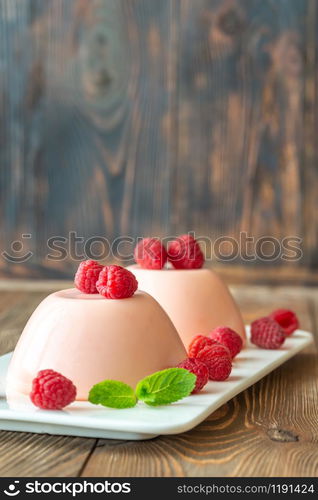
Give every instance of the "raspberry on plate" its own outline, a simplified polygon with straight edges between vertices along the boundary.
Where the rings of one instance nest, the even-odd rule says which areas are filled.
[[[99,294],[109,299],[122,299],[131,297],[134,294],[138,287],[138,283],[133,273],[126,269],[121,266],[115,265],[111,265],[109,266],[105,266],[100,273],[96,286]]]
[[[41,409],[60,410],[73,402],[76,397],[76,388],[72,382],[72,381],[55,371],[50,369],[38,371],[37,376],[33,379],[32,386],[32,390],[30,394],[30,398],[33,404]]]
[[[212,339],[207,336],[201,335],[196,335],[191,342],[188,349],[188,354],[189,358],[196,358],[199,351],[203,349],[204,347],[218,343],[217,341]]]
[[[197,269],[202,267],[204,263],[204,257],[199,244],[192,235],[186,235],[188,234],[180,236],[169,243],[168,248],[168,259],[176,269]]]
[[[104,267],[94,260],[87,260],[82,262],[81,262],[75,275],[75,279],[74,281],[75,285],[80,291],[84,293],[93,294],[98,293],[96,287],[96,283],[98,279],[100,273],[103,268]]]
[[[167,252],[164,246],[158,238],[145,238],[139,242],[135,248],[134,252],[134,256],[135,260],[142,268],[149,269],[155,269],[159,270],[162,269],[167,260]]]
[[[208,368],[206,364],[200,360],[193,358],[188,358],[183,361],[176,366],[186,369],[192,373],[197,376],[195,386],[191,394],[198,393],[205,386],[209,379],[209,372]]]
[[[296,315],[293,311],[286,309],[277,309],[270,314],[269,317],[277,322],[283,329],[286,335],[290,335],[296,330],[299,328],[299,321]]]
[[[210,331],[209,337],[214,340],[225,346],[229,349],[232,359],[241,351],[243,343],[241,336],[234,331],[230,328],[225,326],[221,326],[216,328],[211,332]]]
[[[204,347],[198,354],[196,359],[203,361],[207,365],[209,372],[209,379],[216,381],[222,381],[226,380],[229,376],[231,372],[232,368],[232,363],[230,353],[228,349],[220,344],[214,344],[216,345],[208,346]]]
[[[285,340],[286,336],[285,332],[278,323],[274,320],[268,317],[263,317],[252,322],[251,327],[251,342],[259,347],[267,349],[277,349],[281,347]]]

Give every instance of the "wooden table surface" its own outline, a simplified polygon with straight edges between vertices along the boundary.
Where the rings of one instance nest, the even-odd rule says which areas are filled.
[[[195,429],[180,435],[160,437],[144,442],[79,438],[0,431],[0,476],[132,476],[200,476],[204,477],[223,476],[318,476],[318,367],[316,350],[312,347],[299,354],[256,384],[223,406]],[[237,284],[232,290],[240,306],[246,323],[279,307],[290,307],[298,313],[303,328],[314,332],[317,339],[318,305],[318,288],[293,287],[241,286]],[[11,283],[3,281],[0,285],[0,355],[12,350],[29,315],[46,294],[62,286],[58,283]]]

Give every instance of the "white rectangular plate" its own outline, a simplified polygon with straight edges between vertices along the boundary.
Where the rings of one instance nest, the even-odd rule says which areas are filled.
[[[153,407],[140,403],[134,408],[121,410],[109,409],[82,402],[74,403],[64,411],[50,411],[38,410],[31,405],[22,411],[13,410],[8,407],[5,397],[4,384],[7,369],[12,353],[0,357],[0,430],[6,430],[101,438],[109,438],[133,440],[149,439],[159,435],[182,433],[196,426],[217,409],[236,395],[256,382],[307,346],[312,342],[312,334],[298,329],[292,336],[287,338],[282,348],[278,350],[266,350],[258,348],[248,342],[246,347],[235,359],[231,376],[226,382],[210,382],[201,393],[186,398],[169,406]],[[249,327],[247,333],[249,337]]]

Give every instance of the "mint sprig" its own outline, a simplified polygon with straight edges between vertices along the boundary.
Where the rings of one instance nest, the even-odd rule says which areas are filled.
[[[119,381],[110,380],[106,380],[93,386],[90,391],[88,399],[91,403],[96,404],[100,404],[104,406],[114,408],[121,409],[134,407],[137,403],[137,399],[133,389],[128,385],[124,383]]]
[[[194,388],[196,381],[196,376],[185,369],[181,368],[170,368],[155,373],[146,377],[138,383],[136,390],[137,398],[152,406],[166,405],[177,401],[189,395]]]
[[[189,395],[192,391],[196,382],[196,376],[185,369],[176,367],[163,370],[146,377],[137,384],[136,393],[133,388],[123,382],[111,380],[106,380],[93,386],[89,393],[88,400],[95,405],[100,404],[106,407],[121,409],[134,407],[139,399],[148,405],[152,406],[167,405],[177,401]]]

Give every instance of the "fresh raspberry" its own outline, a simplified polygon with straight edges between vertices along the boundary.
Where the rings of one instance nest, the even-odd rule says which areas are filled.
[[[98,279],[100,273],[103,268],[104,267],[94,260],[88,260],[81,262],[75,275],[75,285],[81,292],[91,294],[98,293],[96,287],[96,283]]]
[[[204,263],[204,257],[200,247],[198,243],[193,236],[189,235],[183,235],[169,243],[168,250],[168,259],[173,265],[177,269],[197,269],[202,267]]]
[[[283,329],[286,335],[290,335],[296,330],[299,328],[299,321],[296,315],[293,311],[286,309],[277,309],[270,314],[269,317],[277,322]]]
[[[191,358],[196,358],[198,354],[198,352],[204,348],[204,347],[216,344],[218,344],[219,343],[215,340],[206,336],[202,335],[196,335],[191,342],[188,349],[188,356]]]
[[[224,326],[216,327],[211,333],[210,331],[209,337],[214,340],[225,346],[229,349],[232,359],[241,351],[243,343],[242,338],[235,331],[228,327]]]
[[[213,355],[213,357],[227,357],[231,360],[231,355],[229,349],[225,346],[217,342],[215,342],[215,343],[211,345],[207,345],[197,353],[196,358],[201,359],[204,361],[205,356],[209,357]],[[212,340],[214,339],[209,339]]]
[[[167,260],[167,252],[164,246],[158,238],[145,238],[138,243],[135,249],[134,254],[135,261],[143,268],[148,269],[162,269]]]
[[[33,404],[41,409],[60,410],[74,401],[76,397],[76,388],[72,382],[72,381],[55,371],[50,369],[38,371],[37,377],[33,379],[32,386],[32,390],[30,394],[30,398]]]
[[[186,369],[195,375],[196,375],[196,383],[194,388],[192,394],[199,392],[206,384],[209,378],[209,371],[205,363],[197,359],[193,358],[188,358],[178,364],[178,367]]]
[[[284,343],[286,336],[283,329],[281,327],[276,321],[268,317],[264,317],[254,321],[251,325],[251,342],[259,347],[267,349],[278,349]]]
[[[111,265],[109,266],[105,266],[100,273],[96,286],[99,293],[106,298],[111,299],[122,299],[131,297],[138,288],[138,283],[133,273],[126,269],[120,266],[116,265]]]
[[[232,369],[232,365],[230,353],[226,347],[219,344],[204,347],[198,354],[196,359],[202,361],[207,365],[209,372],[209,379],[216,381],[222,381],[227,379],[230,374]]]

